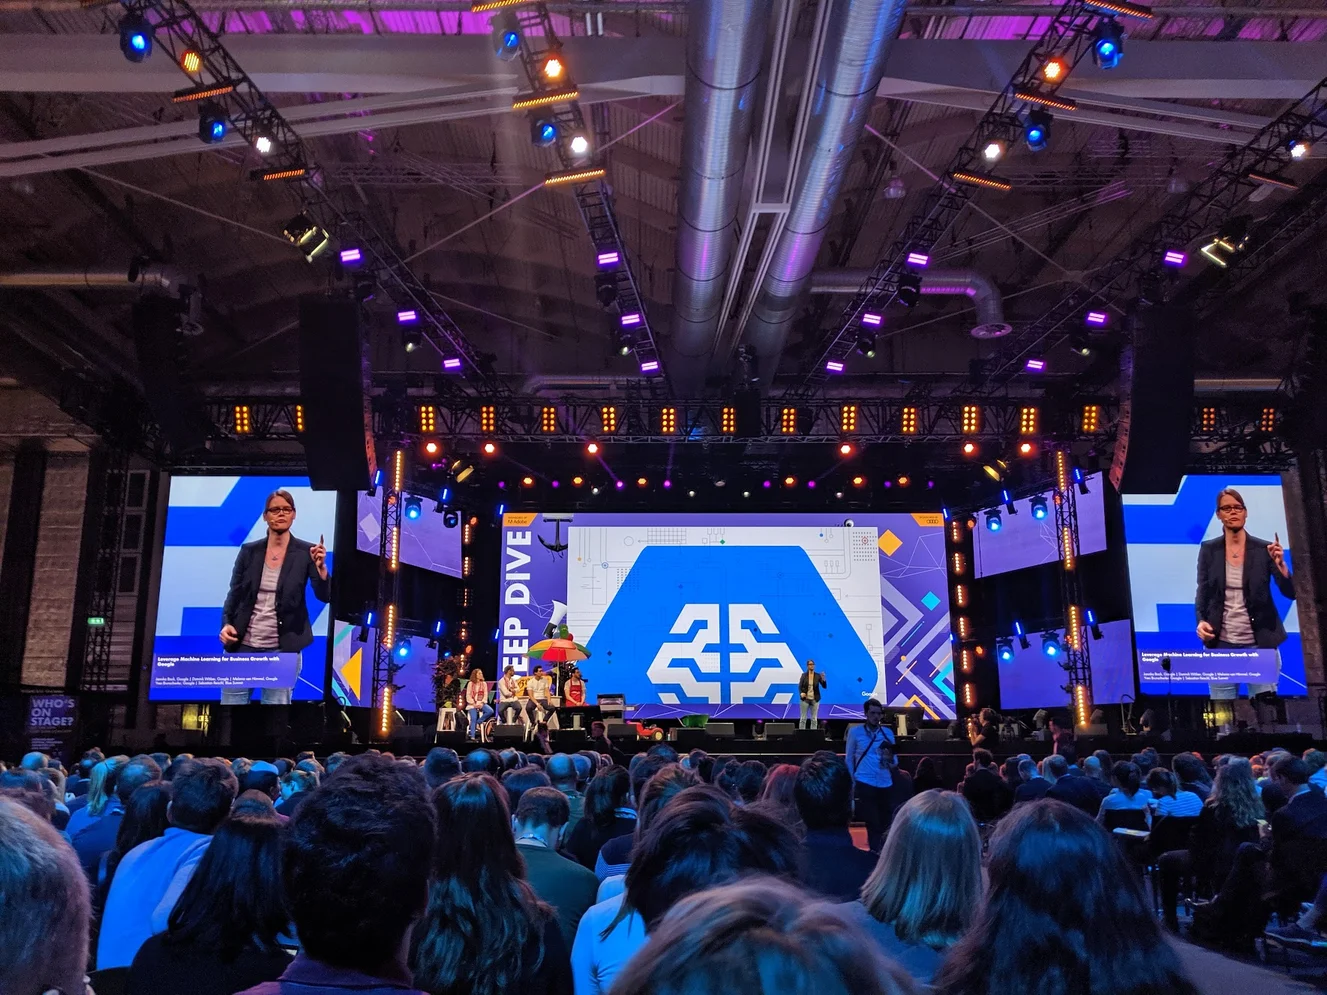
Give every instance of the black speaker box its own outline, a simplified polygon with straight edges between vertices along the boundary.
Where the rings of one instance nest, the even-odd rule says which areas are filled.
[[[434,745],[451,748],[463,756],[473,747],[468,740],[466,729],[461,729],[455,730],[445,730],[436,732],[436,740]]]
[[[193,452],[203,448],[208,438],[210,423],[200,395],[187,384],[184,375],[184,341],[180,328],[182,313],[180,301],[154,294],[149,294],[139,298],[132,308],[132,324],[136,350],[146,401],[174,455]]]
[[[796,724],[792,722],[773,721],[764,723],[764,734],[767,739],[774,739],[789,738],[793,736],[796,731]]]
[[[369,379],[365,346],[359,324],[359,305],[350,299],[311,295],[300,298],[299,352],[301,391],[304,419],[302,439],[310,481],[315,490],[365,490],[369,485],[376,466],[370,406],[366,386]]]
[[[1119,493],[1175,494],[1188,462],[1194,389],[1194,345],[1196,318],[1190,309],[1170,306],[1143,308],[1132,317],[1130,345],[1122,355],[1121,382],[1124,387],[1110,478]]]
[[[707,741],[706,729],[675,727],[669,730],[669,739],[679,751],[684,750],[688,751],[699,748],[703,749]]]
[[[525,735],[525,727],[519,723],[499,724],[495,726],[492,735],[492,740],[495,744],[500,743],[510,745],[524,741]]]
[[[606,723],[606,733],[610,740],[627,739],[635,740],[639,738],[637,729],[634,724],[610,722]]]
[[[732,722],[716,722],[710,721],[704,728],[704,732],[708,733],[709,736],[717,738],[735,738],[735,724]]]
[[[825,732],[820,729],[797,729],[793,735],[794,744],[800,750],[813,751],[826,748],[827,740]]]

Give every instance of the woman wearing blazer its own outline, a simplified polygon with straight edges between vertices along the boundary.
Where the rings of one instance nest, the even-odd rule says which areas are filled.
[[[296,515],[294,498],[285,490],[276,490],[266,498],[264,516],[268,529],[267,537],[243,545],[237,555],[223,612],[223,626],[218,636],[226,652],[299,652],[312,643],[313,636],[305,593],[306,584],[311,584],[316,597],[325,603],[331,600],[330,578],[325,562],[326,550],[321,538],[316,545],[296,538],[290,533]],[[263,688],[261,693],[263,704],[289,704],[292,693],[290,688]],[[221,700],[222,705],[246,704],[250,699],[251,688],[224,688]]]
[[[1223,534],[1200,544],[1196,598],[1197,634],[1207,648],[1280,647],[1287,635],[1270,591],[1273,582],[1285,597],[1295,599],[1293,579],[1284,557],[1284,550],[1277,534],[1272,542],[1250,535],[1246,529],[1247,511],[1244,500],[1237,490],[1226,488],[1217,495],[1217,514],[1223,525]],[[1213,700],[1234,700],[1237,688],[1236,684],[1211,684],[1210,695]],[[1275,692],[1276,684],[1250,684],[1249,697]]]

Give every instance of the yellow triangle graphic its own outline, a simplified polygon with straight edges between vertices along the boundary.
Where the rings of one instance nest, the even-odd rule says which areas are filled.
[[[352,655],[341,667],[339,672],[348,687],[357,699],[362,700],[361,684],[362,680],[362,649],[356,649]]]

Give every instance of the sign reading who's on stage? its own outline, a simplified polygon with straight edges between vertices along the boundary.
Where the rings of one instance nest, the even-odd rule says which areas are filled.
[[[60,693],[35,693],[29,695],[27,702],[26,734],[30,749],[58,757],[68,765],[73,746],[78,715],[78,702],[76,697]]]

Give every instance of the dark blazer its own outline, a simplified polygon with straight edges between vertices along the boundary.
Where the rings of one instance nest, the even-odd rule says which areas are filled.
[[[331,599],[330,573],[326,581],[320,577],[310,555],[312,544],[292,536],[279,574],[276,596],[276,611],[280,652],[297,652],[312,644],[313,636],[305,595],[306,582],[311,584],[316,597],[325,603]],[[253,613],[261,581],[267,541],[265,537],[242,545],[235,561],[229,590],[223,609],[223,623],[234,627],[242,645]]]
[[[813,680],[810,674],[804,672],[799,679],[799,700],[808,693],[814,702],[819,702],[821,698],[821,688],[827,687],[827,678],[822,672],[816,672]]]
[[[876,855],[855,846],[849,831],[845,828],[808,830],[804,839],[799,869],[799,876],[803,884],[829,898],[839,901],[855,901],[860,895],[862,886],[875,868],[878,859]]]
[[[1038,800],[1044,797],[1052,785],[1050,781],[1040,776],[1034,776],[1015,790],[1014,797],[1015,804]]]
[[[1268,541],[1247,533],[1245,543],[1245,558],[1243,574],[1243,590],[1257,648],[1276,648],[1286,640],[1286,632],[1271,595],[1271,583],[1275,583],[1285,597],[1295,599],[1293,577],[1282,577],[1267,551]],[[1198,556],[1195,607],[1197,620],[1209,622],[1219,641],[1225,602],[1225,542],[1224,535],[1202,542]]]

